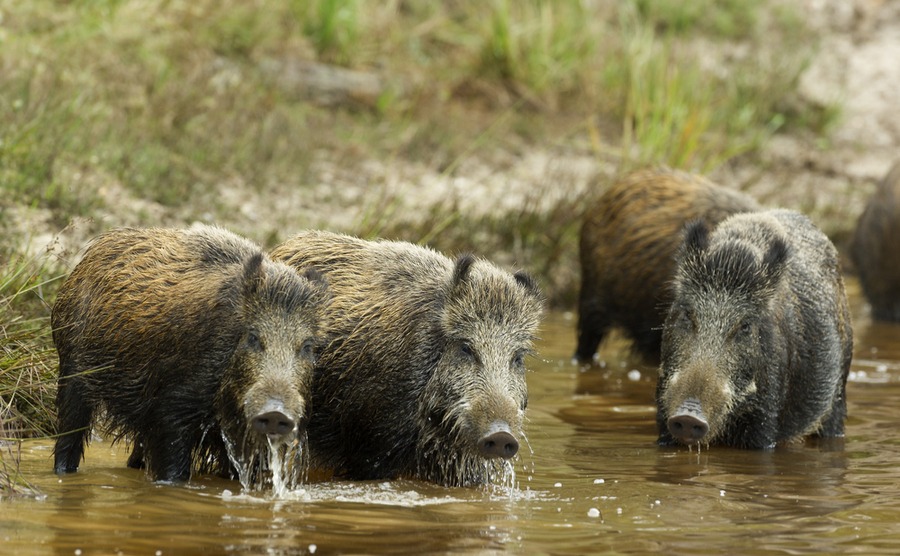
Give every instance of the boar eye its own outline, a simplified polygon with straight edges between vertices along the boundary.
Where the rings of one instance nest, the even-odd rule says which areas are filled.
[[[466,357],[470,358],[475,359],[476,357],[475,351],[471,344],[465,341],[459,342],[459,349],[460,353]]]
[[[693,311],[689,308],[684,307],[680,310],[678,318],[676,322],[678,327],[682,329],[691,331],[695,329],[695,317]]]
[[[302,358],[310,360],[315,360],[316,356],[316,348],[314,340],[305,340],[297,351],[297,355]]]
[[[514,355],[511,361],[511,366],[517,369],[524,370],[525,365],[524,360],[526,355],[526,351],[517,351]]]
[[[258,332],[254,330],[250,330],[247,334],[246,342],[248,347],[251,349],[259,351],[263,350],[263,346],[261,338],[259,336]]]
[[[741,336],[747,336],[751,334],[753,330],[753,323],[749,320],[743,320],[740,324],[737,330],[737,334]]]

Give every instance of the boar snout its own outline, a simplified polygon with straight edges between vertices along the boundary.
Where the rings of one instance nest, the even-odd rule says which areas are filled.
[[[262,435],[265,435],[273,439],[286,437],[294,433],[297,426],[297,420],[289,415],[283,404],[279,401],[274,400],[270,400],[263,408],[260,412],[251,419],[251,423],[253,430]]]
[[[674,413],[667,421],[667,425],[670,432],[675,439],[685,444],[692,444],[701,442],[709,430],[709,425],[703,412],[701,404],[699,400],[695,398],[689,398],[682,403]]]
[[[519,443],[511,431],[507,423],[500,421],[495,421],[489,428],[487,432],[479,441],[479,450],[482,456],[489,458],[501,458],[508,459],[513,457],[517,454],[519,447]]]

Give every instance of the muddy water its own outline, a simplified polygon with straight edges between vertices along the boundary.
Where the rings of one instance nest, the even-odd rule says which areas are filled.
[[[516,466],[515,490],[441,488],[421,482],[318,482],[276,498],[264,493],[241,493],[239,483],[203,477],[183,487],[149,483],[141,472],[125,468],[127,449],[99,441],[91,445],[80,473],[58,479],[53,473],[50,445],[42,441],[24,445],[24,473],[47,495],[43,498],[0,501],[0,553],[112,554],[257,553],[289,554],[372,553],[525,553],[806,554],[836,552],[844,554],[899,553],[900,545],[900,326],[872,324],[852,282],[857,348],[848,395],[850,416],[844,441],[794,445],[763,453],[714,448],[703,452],[656,448],[653,397],[656,370],[631,360],[620,341],[603,346],[601,366],[582,371],[568,362],[574,348],[572,315],[552,314],[543,330],[538,359],[531,362],[528,441]]]

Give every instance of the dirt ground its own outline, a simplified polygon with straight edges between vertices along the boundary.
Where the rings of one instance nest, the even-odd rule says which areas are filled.
[[[900,113],[896,110],[900,88],[900,0],[782,0],[796,4],[823,39],[812,62],[802,76],[799,91],[804,101],[823,105],[838,100],[843,114],[828,138],[791,134],[777,134],[759,158],[734,160],[716,170],[710,177],[718,182],[742,188],[768,205],[793,208],[807,212],[840,244],[845,241],[875,184],[900,157]],[[330,151],[316,152],[312,172],[317,184],[313,189],[274,185],[263,190],[246,187],[241,183],[223,183],[208,204],[216,210],[199,217],[214,220],[263,242],[301,227],[321,227],[351,231],[360,220],[388,205],[397,217],[412,218],[434,203],[455,199],[459,210],[472,212],[510,210],[538,192],[551,202],[553,194],[568,194],[591,186],[617,170],[615,158],[602,156],[584,140],[584,144],[532,146],[510,152],[497,147],[474,149],[449,176],[432,168],[400,160],[360,160],[349,166]],[[103,226],[144,224],[185,225],[198,218],[195,210],[166,207],[132,197],[112,178],[94,177],[107,208],[93,217]],[[30,209],[19,209],[17,215],[34,251],[57,237],[57,249],[76,252],[97,225],[76,225],[58,237],[46,214]]]
[[[897,109],[900,87],[900,2],[893,0],[799,0],[803,13],[808,13],[808,24],[823,36],[816,55],[800,79],[799,92],[805,101],[822,105],[837,100],[842,108],[841,118],[826,140],[807,136],[779,135],[766,147],[761,168],[739,162],[722,168],[714,177],[721,182],[742,184],[763,202],[808,211],[838,241],[846,238],[874,186],[900,158],[900,113]]]

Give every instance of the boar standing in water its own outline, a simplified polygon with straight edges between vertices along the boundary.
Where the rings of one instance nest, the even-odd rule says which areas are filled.
[[[664,168],[633,172],[608,188],[589,209],[581,229],[580,244],[581,284],[578,306],[577,344],[575,359],[583,364],[589,364],[610,328],[619,325],[633,341],[635,350],[649,361],[659,361],[662,325],[671,299],[668,287],[674,273],[674,255],[681,241],[680,232],[687,222],[701,218],[711,227],[732,214],[762,209],[754,200],[738,191],[717,185],[700,176]]]
[[[448,485],[488,484],[518,452],[527,400],[525,358],[529,354],[542,311],[542,298],[534,282],[523,272],[511,274],[486,261],[464,255],[455,262],[434,251],[403,242],[366,241],[343,235],[313,231],[300,234],[275,248],[270,255],[302,271],[311,266],[321,269],[333,294],[331,309],[321,322],[325,340],[316,369],[313,398],[316,409],[309,424],[311,464],[352,479],[417,478]]]
[[[861,215],[858,222],[851,245],[851,254],[857,270],[863,291],[871,307],[872,317],[879,320],[900,322],[900,256],[898,256],[898,243],[900,243],[900,162],[897,162],[880,184]]]
[[[132,439],[135,448],[128,463],[130,467],[147,467],[154,480],[186,481],[193,471],[220,473],[227,476],[263,464],[269,446],[284,446],[303,440],[310,409],[310,388],[321,306],[328,300],[324,283],[314,271],[303,277],[287,266],[273,261],[254,243],[216,227],[198,226],[188,229],[116,229],[96,238],[61,288],[52,312],[51,325],[60,362],[57,401],[59,435],[55,448],[55,471],[61,473],[77,471],[94,420],[104,415],[110,430]]]
[[[673,300],[663,330],[661,372],[657,389],[659,444],[722,445],[744,448],[771,448],[777,443],[815,434],[825,438],[843,436],[846,411],[845,386],[852,354],[852,336],[850,316],[836,251],[830,240],[803,215],[786,209],[734,215],[710,232],[705,222],[690,223],[677,258]]]

